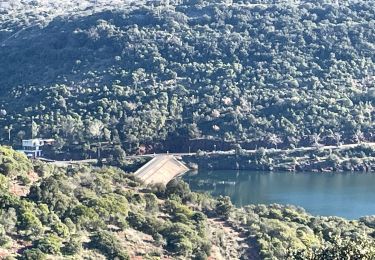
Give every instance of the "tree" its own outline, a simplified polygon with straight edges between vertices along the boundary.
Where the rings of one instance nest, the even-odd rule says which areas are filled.
[[[102,132],[104,125],[101,121],[97,120],[93,120],[95,121],[91,121],[88,126],[88,131],[91,136],[95,138],[100,138],[100,137],[102,134]]]
[[[23,140],[26,134],[25,132],[26,131],[20,130],[17,135],[17,136],[19,140]]]
[[[2,174],[5,174],[3,173],[1,174],[0,175],[0,193],[4,193],[9,191],[9,183],[10,183],[8,178]]]
[[[215,212],[220,216],[226,218],[224,219],[228,219],[230,215],[233,208],[232,202],[228,196],[222,197],[224,196],[220,196],[217,201],[216,207],[215,208]]]
[[[127,253],[123,247],[118,239],[108,231],[98,231],[91,239],[91,244],[90,242],[91,247],[98,249],[111,259],[127,260],[130,259]]]
[[[188,126],[188,131],[189,137],[193,139],[195,138],[199,138],[201,136],[201,132],[198,127],[196,123],[193,123]]]
[[[65,254],[74,255],[78,253],[82,250],[82,242],[79,236],[72,236],[66,244],[64,248],[64,252]]]
[[[310,136],[310,140],[314,146],[318,146],[320,145],[319,142],[321,139],[320,134],[315,133],[311,135]]]
[[[270,144],[274,145],[277,150],[277,145],[280,143],[282,143],[282,141],[280,137],[279,137],[275,134],[270,134],[267,139]]]
[[[90,122],[88,128],[88,130],[90,134],[93,138],[97,138],[98,140],[97,154],[98,161],[101,156],[101,140],[100,140],[103,133],[104,123],[98,120],[93,120],[95,121]]]
[[[365,259],[375,259],[375,245],[374,241],[364,237],[364,238],[350,240],[339,238],[341,237],[335,237],[332,243],[328,243],[320,247],[316,248],[308,248],[304,250],[291,250],[289,251],[287,259],[296,260],[301,260],[330,259],[337,260],[346,259],[350,260]]]
[[[340,146],[341,142],[340,142],[342,137],[340,133],[334,133],[332,136],[332,137],[334,140],[337,146]]]
[[[353,135],[353,139],[356,143],[360,143],[365,140],[365,137],[362,131],[361,130],[357,130]]]
[[[37,137],[38,136],[40,127],[39,126],[34,120],[33,118],[32,120],[32,124],[31,129],[32,127],[31,137],[32,139]]]
[[[46,255],[39,249],[37,248],[31,248],[33,249],[28,249],[23,252],[20,258],[20,259],[25,260],[43,260],[47,259]]]
[[[62,246],[62,242],[60,238],[58,236],[51,234],[52,235],[47,235],[47,236],[37,241],[37,248],[41,250],[41,251],[45,253],[50,254],[56,255],[60,253],[60,250]]]
[[[179,180],[173,179],[173,180],[169,182],[166,186],[165,194],[169,197],[173,196],[177,196],[182,199],[181,200],[185,201],[189,200],[191,193],[191,191],[188,184],[186,182]]]
[[[293,148],[297,147],[300,141],[300,137],[296,136],[288,136],[287,139],[291,147]]]
[[[122,146],[116,145],[113,151],[113,158],[115,165],[121,166],[126,160],[126,155],[125,151],[120,147]]]

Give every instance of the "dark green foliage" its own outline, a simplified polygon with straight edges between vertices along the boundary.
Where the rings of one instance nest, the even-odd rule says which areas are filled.
[[[191,197],[198,197],[192,193],[186,183],[176,182],[168,186],[168,196],[162,191],[164,197],[172,197],[167,201],[160,199],[146,187],[142,187],[134,178],[118,169],[109,167],[95,168],[82,167],[51,169],[39,162],[37,162],[40,179],[32,184],[28,196],[20,197],[9,193],[11,178],[0,175],[1,184],[0,195],[0,242],[2,247],[8,247],[19,241],[32,241],[32,247],[23,253],[22,259],[42,259],[46,256],[57,257],[82,257],[83,252],[90,257],[94,257],[98,250],[109,259],[129,259],[126,246],[133,241],[127,241],[128,235],[122,236],[127,228],[135,229],[139,232],[151,235],[154,239],[154,246],[158,249],[155,255],[177,255],[189,258],[208,255],[210,242],[205,230],[207,223],[204,215],[181,203],[182,199],[192,204]],[[85,244],[87,237],[91,237],[91,242]],[[133,188],[133,184],[137,184],[137,188]],[[19,177],[15,175],[15,180]]]
[[[29,181],[27,175],[27,174],[34,169],[31,163],[23,153],[17,152],[9,148],[0,145],[0,174],[4,175],[12,179],[18,178],[23,183],[27,185]]]
[[[244,151],[241,155],[237,155],[233,152],[224,152],[217,154],[202,156],[184,156],[184,161],[199,165],[199,169],[208,169],[212,170],[231,169],[235,170],[242,169],[250,170],[285,171],[317,171],[330,172],[335,171],[339,172],[348,171],[375,172],[374,146],[367,144],[352,144],[339,147],[314,147],[306,149],[289,149],[285,150],[265,149],[261,148],[255,151]]]
[[[191,191],[188,184],[185,182],[180,180],[174,179],[168,183],[166,187],[165,194],[168,197],[172,197],[174,196],[179,198],[184,202],[186,202],[190,200],[191,198]]]
[[[73,208],[71,213],[67,216],[72,219],[74,223],[76,223],[79,228],[90,230],[92,231],[105,226],[104,225],[103,219],[102,221],[99,216],[95,210],[89,207],[82,205],[77,205],[77,206]]]
[[[207,254],[203,251],[198,251],[195,255],[193,259],[198,260],[206,260],[207,258]]]
[[[270,205],[250,205],[245,207],[244,210],[233,209],[231,213],[231,218],[238,224],[242,224],[249,232],[250,239],[256,238],[261,256],[266,259],[309,259],[313,260],[328,259],[373,259],[375,251],[374,243],[374,239],[372,238],[373,230],[360,221],[349,221],[342,218],[334,217],[315,217],[310,215],[300,208],[292,206],[284,206],[276,204]]]
[[[49,205],[49,209],[55,212],[61,217],[70,206],[75,204],[74,198],[70,197],[68,194],[72,193],[71,188],[67,184],[67,179],[64,175],[60,174],[56,174],[43,180],[40,185],[32,187],[30,191],[29,198],[36,202],[42,202]]]
[[[62,246],[62,241],[58,236],[54,235],[46,235],[48,236],[44,237],[36,242],[36,247],[44,253],[49,254],[56,255],[60,254],[60,250]]]
[[[98,249],[110,259],[114,259],[125,260],[130,259],[127,253],[123,247],[121,245],[119,241],[112,233],[105,231],[98,231],[91,239],[91,246]]]
[[[43,229],[43,225],[38,217],[35,207],[33,204],[26,201],[20,201],[18,205],[18,227],[23,230],[25,230],[27,235],[33,237],[37,236],[41,234]]]
[[[152,212],[158,210],[158,204],[156,195],[155,195],[151,193],[149,195],[148,193],[144,195],[144,199],[146,203],[146,205],[145,210],[148,211]]]
[[[192,241],[193,235],[192,230],[185,225],[186,224],[176,223],[177,224],[172,224],[167,227],[167,228],[163,230],[163,234],[167,241],[167,248],[173,252],[175,252],[181,255],[186,255],[191,254],[193,250],[193,246]]]
[[[144,226],[146,221],[144,216],[138,213],[130,211],[127,220],[130,226],[138,230],[144,230]]]
[[[74,255],[78,253],[82,250],[82,242],[79,237],[71,237],[70,239],[65,245],[63,249],[64,254],[70,255]]]
[[[45,255],[41,250],[37,248],[32,248],[34,249],[29,249],[24,251],[21,256],[20,259],[25,260],[43,260],[47,259]]]
[[[19,144],[21,136],[30,136],[31,119],[33,115],[40,136],[55,137],[57,142],[48,155],[87,157],[112,155],[113,164],[124,166],[124,152],[180,151],[186,153],[191,145],[192,150],[224,150],[232,148],[231,144],[242,144],[236,150],[259,147],[285,148],[294,146],[373,141],[374,64],[373,43],[375,10],[371,0],[346,1],[337,5],[332,1],[271,1],[260,1],[266,5],[250,5],[255,1],[234,1],[230,5],[219,1],[188,1],[176,7],[126,6],[86,16],[82,15],[56,18],[51,23],[32,27],[9,39],[0,50],[0,80],[1,102],[8,113],[0,119],[0,128],[10,128],[11,142]],[[38,15],[31,15],[16,23],[13,15],[4,15],[1,33],[8,36],[23,28],[24,20],[37,20]],[[8,140],[8,129],[2,133],[2,140]],[[5,171],[12,171],[7,165]],[[100,141],[110,143],[101,145]]]
[[[375,242],[366,238],[362,238],[354,240],[343,240],[340,238],[336,238],[333,242],[321,247],[313,249],[310,248],[306,250],[290,252],[287,258],[293,260],[316,260],[321,259],[340,260],[344,259],[351,260],[370,260],[375,258]]]
[[[225,197],[220,196],[217,201],[217,202],[215,210],[218,215],[227,219],[229,218],[231,211],[233,208],[233,206],[231,202],[229,197],[225,196]]]
[[[127,220],[130,226],[138,230],[150,235],[155,236],[160,232],[162,224],[162,222],[161,222],[155,218],[147,216],[147,213],[142,214],[134,212],[129,212],[129,217],[128,215]]]

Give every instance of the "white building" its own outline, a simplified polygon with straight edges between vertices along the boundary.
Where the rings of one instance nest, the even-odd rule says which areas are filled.
[[[3,10],[10,9],[11,5],[9,1],[1,0],[0,1],[0,10]]]
[[[26,140],[22,140],[22,150],[20,150],[20,152],[24,152],[28,157],[34,158],[41,157],[42,155],[42,149],[41,149],[43,146],[53,144],[55,140],[53,139],[30,139]]]

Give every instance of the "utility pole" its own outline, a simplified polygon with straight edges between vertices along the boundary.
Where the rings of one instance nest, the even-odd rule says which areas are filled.
[[[31,139],[35,138],[34,137],[34,118],[32,115],[31,126]]]
[[[98,149],[97,147],[98,151],[98,160],[100,160],[101,156],[101,140],[99,139],[100,137],[98,139]]]
[[[6,130],[8,131],[8,141],[10,142],[11,141],[11,137],[12,125],[11,125],[9,126],[8,126]]]

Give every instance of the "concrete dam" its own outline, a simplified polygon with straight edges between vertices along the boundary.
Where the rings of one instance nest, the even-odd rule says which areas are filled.
[[[143,181],[146,184],[152,184],[160,183],[165,185],[169,182],[176,177],[185,173],[190,169],[187,166],[178,160],[177,160],[175,156],[171,155],[160,155],[155,157],[150,161],[143,166],[134,173],[136,177]]]

